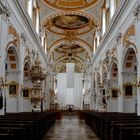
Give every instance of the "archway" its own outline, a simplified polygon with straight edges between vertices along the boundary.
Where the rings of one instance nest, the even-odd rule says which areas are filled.
[[[124,112],[128,112],[132,113],[137,112],[137,100],[136,102],[137,96],[137,90],[135,86],[135,84],[137,77],[137,63],[136,52],[132,47],[131,49],[130,47],[126,49],[123,62],[123,74],[122,72],[123,80],[123,90],[124,96],[123,94],[124,98]]]
[[[109,84],[109,96],[107,97],[108,101],[108,109],[106,109],[110,112],[117,112],[118,110],[118,66],[116,62],[112,62],[111,69],[110,67],[109,81],[108,80]]]
[[[18,112],[19,108],[18,104],[19,88],[19,73],[20,75],[19,66],[19,58],[16,47],[12,46],[11,46],[7,48],[5,64],[5,81],[8,82],[7,89],[6,87],[6,92],[5,96],[6,100],[5,111],[8,112]]]

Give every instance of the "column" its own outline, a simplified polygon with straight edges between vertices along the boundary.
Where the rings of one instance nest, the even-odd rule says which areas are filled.
[[[117,46],[117,51],[118,55],[117,53],[118,59],[118,86],[119,90],[118,97],[118,112],[123,112],[124,110],[124,104],[123,89],[123,77],[122,70],[123,72],[122,60],[123,50],[122,52],[123,48],[122,43],[121,38],[122,40],[122,34],[120,33],[119,32],[116,38]]]
[[[136,38],[136,46],[138,51],[137,56],[137,60],[139,61],[138,63],[137,70],[138,68],[137,74],[139,80],[140,78],[140,73],[139,68],[140,70],[140,63],[139,65],[140,59],[140,38],[139,40],[140,34],[140,5],[138,5],[135,9],[134,11],[135,23]],[[140,88],[137,88],[137,113],[140,117]]]
[[[24,49],[26,46],[26,38],[25,33],[21,33],[21,39],[20,43],[21,41],[20,45],[19,49],[20,47],[20,61],[19,76],[19,87],[18,102],[18,112],[23,112],[23,94],[22,96],[23,92],[22,94],[23,83],[24,71]]]
[[[96,110],[100,111],[103,107],[103,102],[102,97],[103,99],[102,93],[103,89],[103,85],[101,83],[100,84],[98,80],[99,80],[96,72],[96,79],[94,80],[98,81],[96,83]]]
[[[8,33],[8,21],[6,16],[2,15],[0,15],[0,27],[1,27],[0,31],[1,29],[0,34],[0,67],[1,65],[0,72],[0,78],[1,76],[3,81],[5,84],[5,63],[6,51],[5,51],[8,41],[7,43]],[[3,101],[3,106],[1,110],[0,111],[0,115],[4,115],[6,110],[6,101],[5,103],[6,99],[6,87],[2,87],[1,90]]]
[[[90,86],[91,94],[91,100],[90,98],[91,102],[90,105],[91,103],[91,109],[95,108],[94,107],[93,94],[94,94],[93,91],[93,87],[94,89],[93,85],[94,79],[93,74],[92,72],[90,77],[91,79],[91,86],[90,84],[91,88]]]

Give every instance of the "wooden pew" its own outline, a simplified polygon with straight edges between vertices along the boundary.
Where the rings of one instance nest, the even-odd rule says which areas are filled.
[[[19,138],[18,138],[20,135],[20,140],[41,140],[44,135],[48,130],[55,122],[55,113],[53,112],[34,113],[30,113],[26,112],[28,113],[9,113],[4,116],[0,116],[0,139],[7,139],[8,137],[12,137],[13,139],[14,140],[19,140]]]
[[[119,140],[126,139],[126,138],[131,140],[140,139],[140,117],[139,117],[134,113],[122,113],[100,112],[93,112],[89,111],[91,112],[85,112],[85,121],[99,137],[102,140]],[[132,133],[129,133],[130,131]],[[128,132],[129,134],[127,135]]]

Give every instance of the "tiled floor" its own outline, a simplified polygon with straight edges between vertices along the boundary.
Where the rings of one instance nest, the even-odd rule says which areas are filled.
[[[56,124],[53,126],[51,128],[47,133],[43,139],[44,140],[99,140],[98,138],[92,130],[86,125],[84,121],[79,121],[77,117],[76,116],[72,116],[71,118],[68,116],[64,116],[61,121],[56,121]]]

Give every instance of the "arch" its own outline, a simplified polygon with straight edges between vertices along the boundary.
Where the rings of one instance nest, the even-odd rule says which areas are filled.
[[[109,78],[113,77],[117,77],[118,75],[118,64],[116,62],[112,62],[111,67],[110,65]]]
[[[75,44],[79,45],[80,46],[86,50],[87,50],[88,53],[90,57],[90,59],[92,59],[92,55],[91,51],[92,53],[91,48],[89,45],[90,44],[88,44],[84,41],[78,38],[75,39]],[[56,41],[52,44],[49,46],[48,54],[48,58],[50,58],[51,54],[55,48],[59,47],[61,45],[65,44],[65,38],[63,38],[61,39]]]
[[[109,71],[109,75],[108,75],[110,79],[112,73],[110,72],[112,72],[112,68],[115,64],[116,65],[118,69],[118,63],[117,59],[112,59],[110,64]]]
[[[27,77],[29,77],[31,68],[31,64],[29,60],[25,60],[24,63],[24,78]]]
[[[13,44],[9,44],[11,45],[7,46],[6,51],[6,57],[5,58],[7,62],[7,69],[10,69],[19,70],[20,66],[20,59],[17,47],[16,48]]]
[[[80,62],[80,63],[84,64],[84,62],[82,61],[83,60],[78,57],[74,56],[72,57],[74,58]],[[64,59],[65,58],[67,58],[67,56],[63,56],[61,57],[56,61],[58,62]]]
[[[137,57],[137,49],[136,50],[135,46],[130,45],[124,50],[124,54],[122,58],[123,62],[122,60],[122,69],[125,70],[124,68],[126,67],[124,67],[126,60],[128,63],[126,65],[127,68],[129,68],[133,65],[135,64],[131,61],[134,61],[134,60],[135,59],[136,59],[135,62],[136,60],[138,63],[137,59],[138,60]],[[137,58],[135,58],[133,58],[135,57]]]
[[[137,87],[133,85],[135,85],[137,80],[136,81],[137,77],[137,63],[138,61],[137,56],[137,52],[134,46],[130,45],[129,46],[128,45],[124,51],[123,59],[122,64],[122,77],[123,81],[122,81],[124,92],[123,90],[124,94],[123,94],[125,99],[127,99],[123,102],[127,102],[129,96],[129,103],[126,105],[124,105],[124,112],[133,112],[131,113],[137,112],[137,105],[134,99],[135,98],[137,98]],[[128,106],[132,106],[133,104],[134,108],[130,110],[128,110]]]

